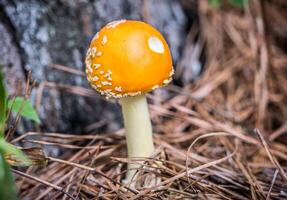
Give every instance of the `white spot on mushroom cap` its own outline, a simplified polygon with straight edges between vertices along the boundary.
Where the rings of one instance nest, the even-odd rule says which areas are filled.
[[[90,57],[91,55],[91,49],[89,47],[86,54],[86,57]]]
[[[102,55],[102,51],[101,53],[100,51],[96,53],[96,56],[99,57]]]
[[[115,91],[121,92],[122,91],[122,87],[118,86],[116,86],[115,89]]]
[[[124,98],[126,96],[136,96],[141,94],[143,92],[139,91],[137,92],[132,92],[123,94]]]
[[[91,79],[94,81],[98,81],[100,79],[96,76],[95,76]]]
[[[173,76],[175,71],[174,72],[174,67],[172,65],[172,69],[169,75],[170,77]]]
[[[114,28],[120,24],[126,22],[126,20],[124,19],[120,20],[113,21],[107,24],[107,28],[109,29],[110,28]]]
[[[96,47],[92,47],[94,48],[91,48],[91,56],[94,57],[95,56],[97,52],[97,48]]]
[[[102,65],[100,64],[94,64],[94,68],[97,69]]]
[[[87,75],[87,79],[90,83],[92,80],[91,76]]]
[[[101,82],[103,86],[110,85],[112,85],[112,83],[107,81],[103,81]]]
[[[99,37],[99,32],[97,32],[93,38],[92,40],[97,40]]]
[[[86,62],[86,70],[87,68],[89,72],[92,73],[93,71],[91,67],[91,66],[90,62]]]
[[[107,73],[103,76],[106,78],[108,78],[112,76],[108,73]]]
[[[171,80],[167,79],[163,81],[164,84],[168,84],[170,81]]]
[[[104,35],[101,42],[103,46],[104,45],[107,43],[107,36]]]
[[[159,38],[155,36],[151,36],[150,38],[149,36],[148,42],[149,48],[153,51],[157,53],[162,54],[164,53],[164,46],[162,42]]]
[[[160,85],[156,85],[152,87],[152,90],[154,90],[160,87],[158,86]]]
[[[91,83],[91,87],[97,90],[98,89],[97,86],[96,86],[92,84]]]

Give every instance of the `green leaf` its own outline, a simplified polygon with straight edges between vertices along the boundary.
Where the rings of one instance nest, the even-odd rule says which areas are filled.
[[[0,141],[0,153],[1,151],[6,161],[7,162],[12,166],[30,166],[38,164],[45,164],[44,161],[48,162],[47,161],[43,159],[43,155],[41,158],[39,155],[42,155],[38,153],[38,161],[35,157],[36,152],[39,152],[43,154],[44,156],[44,153],[40,151],[34,150],[36,148],[32,148],[32,150],[28,149],[24,151],[29,153],[33,155],[31,156],[27,156],[27,154],[22,151],[15,146],[7,142],[6,142],[4,138],[1,138]],[[34,159],[32,161],[30,158],[30,157]],[[39,162],[42,161],[42,163]]]
[[[241,7],[243,7],[248,4],[249,1],[247,0],[231,0],[231,4],[234,6]]]
[[[1,184],[0,191],[0,198],[4,200],[16,200],[17,198],[17,192],[16,187],[14,181],[14,179],[9,166],[5,160],[2,152],[0,150],[0,186]]]
[[[21,157],[24,159],[26,157],[24,153],[16,147],[13,145],[7,142],[6,142],[4,138],[0,138],[0,153],[1,151],[4,155],[9,154],[11,154],[16,156]]]
[[[29,100],[26,100],[22,97],[17,97],[13,100],[9,100],[8,103],[8,108],[12,110],[12,111],[17,113],[21,111],[20,115],[24,117],[32,120],[39,124],[40,123],[40,119],[37,113],[32,104]]]
[[[221,3],[221,0],[210,0],[208,1],[211,6],[216,8],[220,7]]]
[[[6,120],[7,105],[7,101],[5,88],[4,84],[4,80],[1,70],[0,72],[0,138],[3,137],[4,137],[4,132]]]

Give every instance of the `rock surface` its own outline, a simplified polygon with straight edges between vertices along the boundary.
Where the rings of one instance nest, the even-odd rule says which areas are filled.
[[[109,21],[117,19],[137,19],[147,21],[159,29],[166,37],[172,52],[175,63],[180,57],[181,48],[186,34],[187,19],[179,0],[152,0],[148,1],[136,0],[115,0],[111,1],[103,0],[90,1],[86,0],[60,0],[54,1],[24,0],[0,0],[0,62],[4,72],[9,93],[13,95],[23,93],[27,71],[31,70],[33,78],[41,85],[46,81],[58,84],[65,84],[89,88],[87,81],[84,77],[65,73],[51,68],[50,65],[56,63],[84,71],[84,58],[87,46],[94,33]],[[57,131],[84,132],[87,125],[101,121],[100,125],[109,122],[104,128],[108,130],[119,128],[121,119],[120,109],[118,105],[107,101],[95,93],[92,97],[85,97],[54,89],[44,88],[42,97],[38,111],[43,122],[41,128],[45,131]],[[31,97],[34,103],[41,87],[36,87],[33,91]],[[23,132],[32,127],[30,123],[25,123]]]

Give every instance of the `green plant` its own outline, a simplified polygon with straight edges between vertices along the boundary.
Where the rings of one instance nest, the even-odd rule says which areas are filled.
[[[217,8],[220,7],[221,3],[221,0],[209,0],[209,4],[213,7]]]
[[[239,7],[243,7],[249,3],[249,0],[229,0],[228,2],[233,6]],[[223,2],[221,1],[223,0],[210,0],[208,1],[210,5],[216,8],[220,7]]]
[[[16,113],[20,113],[20,115],[28,119],[30,119],[39,124],[40,122],[39,116],[38,115],[36,111],[33,107],[32,103],[28,100],[27,101],[24,97],[20,97],[18,96],[14,98],[16,99],[8,100],[8,105],[7,103],[8,109],[10,109]]]
[[[1,187],[0,190],[0,195],[1,199],[7,199],[12,200],[17,199],[17,193],[13,178],[12,174],[11,173],[9,165],[7,163],[4,158],[3,153],[1,150],[0,157],[0,183]]]
[[[230,0],[230,3],[234,6],[243,7],[248,4],[248,1],[250,0]]]
[[[0,70],[0,186],[1,184],[0,191],[0,199],[7,199],[12,200],[17,199],[17,193],[12,174],[11,175],[10,167],[5,159],[9,155],[16,157],[20,160],[24,160],[27,164],[28,159],[23,152],[13,145],[7,142],[4,137],[5,129],[8,118],[7,114],[9,109],[20,114],[22,116],[32,120],[36,122],[36,123],[40,123],[40,120],[37,114],[30,101],[26,100],[22,97],[17,97],[13,100],[8,100],[8,96],[4,86],[3,76]]]

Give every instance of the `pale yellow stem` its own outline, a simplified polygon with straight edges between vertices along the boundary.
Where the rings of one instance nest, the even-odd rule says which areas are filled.
[[[146,98],[145,94],[143,94],[133,97],[125,97],[121,99],[122,109],[124,120],[126,138],[128,151],[128,157],[130,158],[143,157],[147,157],[151,156],[154,150],[154,146],[153,142],[151,122]],[[129,171],[124,182],[129,183],[135,174],[136,170],[129,170]],[[140,164],[129,164],[128,167],[130,169],[137,168],[141,165]]]

